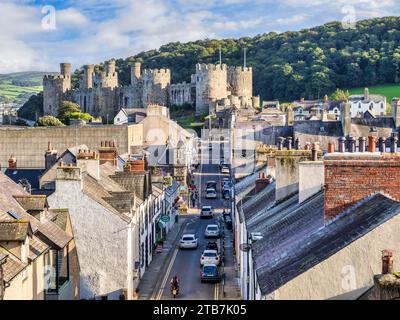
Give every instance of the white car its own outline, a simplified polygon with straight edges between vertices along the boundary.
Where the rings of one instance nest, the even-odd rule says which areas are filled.
[[[221,172],[223,174],[229,174],[230,172],[229,167],[225,165],[223,167],[222,165]]]
[[[201,256],[200,261],[200,265],[202,266],[205,264],[214,264],[218,266],[220,263],[220,257],[217,251],[215,250],[205,250]]]
[[[179,247],[182,249],[197,249],[198,245],[198,240],[195,236],[194,234],[184,234],[181,239]]]
[[[214,224],[208,224],[206,228],[204,234],[206,238],[210,237],[214,237],[218,238],[220,235],[220,230],[218,225]]]
[[[206,189],[206,193],[205,198],[208,199],[215,199],[217,198],[217,194],[215,190],[216,189],[208,188],[210,189]]]
[[[201,218],[213,218],[213,214],[212,207],[210,206],[204,206],[201,208],[200,217]]]

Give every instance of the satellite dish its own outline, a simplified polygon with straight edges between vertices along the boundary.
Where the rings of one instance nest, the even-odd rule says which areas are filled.
[[[239,247],[241,251],[245,252],[249,252],[251,248],[251,244],[243,243],[244,244],[240,244]]]

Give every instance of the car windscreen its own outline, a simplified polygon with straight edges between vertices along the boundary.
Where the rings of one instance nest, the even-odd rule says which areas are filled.
[[[216,273],[216,267],[212,266],[205,266],[203,270],[205,274],[206,273]]]
[[[218,229],[218,227],[214,226],[211,226],[207,227],[207,230],[212,231],[217,231]]]
[[[194,239],[194,237],[183,237],[182,240],[185,241],[193,241]]]
[[[214,252],[205,252],[203,255],[203,256],[208,257],[215,257],[216,255],[216,253]]]

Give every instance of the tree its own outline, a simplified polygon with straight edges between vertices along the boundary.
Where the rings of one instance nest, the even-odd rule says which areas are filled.
[[[64,123],[67,123],[71,117],[71,114],[76,113],[80,113],[80,106],[77,104],[70,101],[62,101],[61,106],[60,104],[58,115],[58,119]]]
[[[350,95],[349,90],[345,91],[338,89],[330,96],[330,100],[333,101],[348,101],[348,99]]]
[[[40,117],[38,120],[38,126],[42,126],[46,127],[53,126],[64,126],[64,125],[60,120],[55,117],[51,116],[43,116],[45,117]]]
[[[26,103],[19,109],[17,113],[18,117],[19,117],[30,120],[35,121],[38,119],[36,118],[43,116],[43,92],[41,92],[36,95],[32,95]]]

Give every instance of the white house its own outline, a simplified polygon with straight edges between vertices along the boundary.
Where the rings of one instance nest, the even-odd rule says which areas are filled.
[[[369,93],[369,89],[365,87],[364,95],[352,95],[349,97],[350,107],[350,113],[352,118],[357,117],[362,117],[367,110],[372,114],[376,116],[381,116],[386,115],[386,97],[382,95],[373,95]]]

